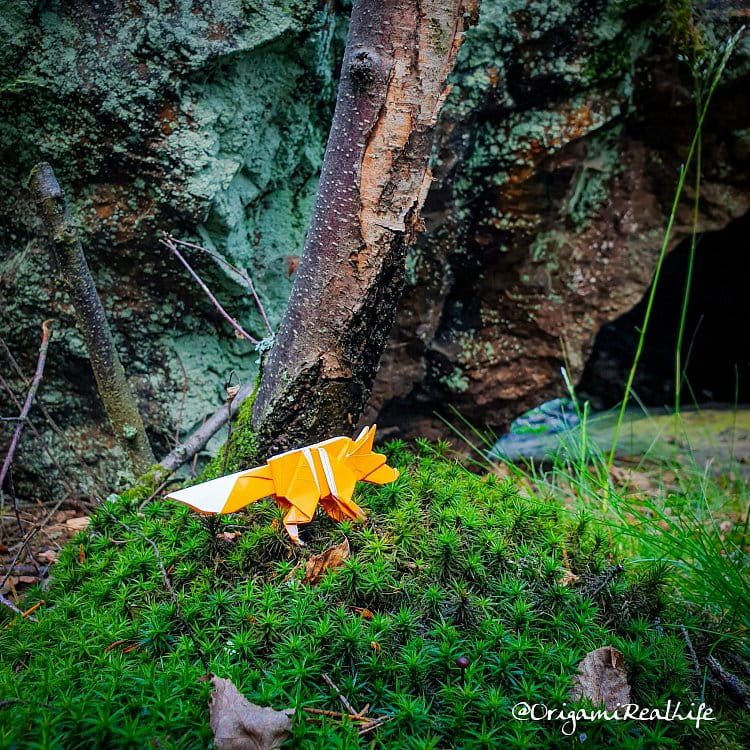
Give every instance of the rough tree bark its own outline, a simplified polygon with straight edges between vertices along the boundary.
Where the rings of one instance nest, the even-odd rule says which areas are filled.
[[[137,474],[145,473],[155,461],[136,402],[128,383],[107,320],[76,231],[72,223],[64,194],[50,165],[42,161],[33,168],[29,184],[60,269],[60,273],[73,305],[78,327],[87,347],[98,390],[118,441],[129,459],[133,471]]]
[[[354,0],[336,107],[317,193],[315,207],[297,277],[276,341],[265,363],[252,417],[262,454],[351,431],[365,405],[392,323],[404,280],[405,249],[421,225],[420,213],[431,179],[428,163],[436,118],[447,93],[446,78],[452,67],[466,27],[477,19],[479,0]]]

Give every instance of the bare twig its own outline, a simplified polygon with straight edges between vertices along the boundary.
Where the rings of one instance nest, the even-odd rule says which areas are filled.
[[[45,320],[42,325],[42,338],[35,373],[25,399],[16,428],[13,433],[0,473],[0,488],[2,487],[13,459],[13,457],[35,396],[43,375],[49,341],[51,320]]]
[[[17,361],[13,355],[5,340],[0,335],[0,347],[11,365],[17,376],[23,381],[24,385],[28,388],[31,382],[25,374]],[[48,424],[59,437],[64,440],[65,437],[60,427],[52,417],[44,404],[40,402],[38,406],[45,418]]]
[[[316,715],[339,719],[348,718],[354,721],[363,721],[363,718],[359,714],[345,713],[328,710],[311,708],[305,706],[302,710],[308,713]]]
[[[61,480],[70,494],[75,495],[77,491],[73,486],[68,474],[63,468],[49,447],[39,431],[30,419],[26,419],[27,426],[58,472]],[[20,410],[22,406],[12,389],[6,380],[0,374],[0,384],[17,408]],[[90,477],[96,486],[98,483],[98,479],[87,469]],[[43,412],[46,412],[41,401],[39,406]],[[65,439],[61,432],[60,438]],[[81,464],[86,465],[82,460]],[[27,379],[26,383],[28,387]]]
[[[347,711],[351,714],[355,715],[360,716],[360,715],[351,705],[347,699],[327,674],[323,672],[322,676],[327,685],[333,690],[337,693],[339,699]]]
[[[4,577],[0,583],[0,590],[12,573],[17,562],[26,545],[30,543],[33,538],[42,528],[46,527],[47,523],[57,511],[62,503],[65,501],[65,498],[61,498],[42,520],[26,533],[20,544],[17,552],[9,564],[8,569]]]
[[[200,245],[186,241],[179,240],[170,235],[169,239],[176,244],[203,252],[217,261],[241,278],[253,296],[255,303],[269,335],[273,336],[273,329],[268,318],[263,304],[259,297],[251,277],[246,269],[241,269],[235,266],[222,256]]]
[[[701,684],[702,671],[698,661],[698,658],[694,648],[693,644],[686,627],[684,625],[680,625],[680,630],[684,640],[685,640],[692,662],[694,675],[695,675],[697,685]]]
[[[0,594],[0,603],[1,603],[10,609],[14,612],[18,614],[23,615],[23,611],[21,610],[1,593]],[[27,618],[32,620],[35,618]]]
[[[125,372],[115,346],[107,319],[67,206],[64,194],[50,165],[42,161],[33,168],[30,180],[30,188],[47,231],[75,312],[77,323],[86,345],[100,396],[119,443],[125,452],[135,473],[145,473],[155,461],[135,399],[126,378]]]
[[[218,430],[222,428],[237,411],[242,403],[253,393],[255,385],[250,383],[241,387],[232,400],[228,405],[222,405],[216,412],[206,419],[202,426],[197,430],[186,440],[169,453],[160,463],[163,468],[170,472],[175,470],[183,463],[189,460],[203,448]]]
[[[25,537],[25,530],[22,522],[12,477],[12,474],[9,474],[7,480],[8,487],[10,492],[11,500],[18,530],[21,537]],[[22,548],[25,546],[26,551],[29,558],[35,565],[38,573],[40,573],[40,568],[39,564],[35,558],[30,545],[27,541],[26,543],[22,543]]]
[[[359,735],[361,736],[370,732],[378,728],[389,721],[394,717],[390,716],[383,716],[377,718],[366,724],[362,725],[358,732]]]
[[[198,284],[207,296],[218,312],[241,337],[254,344],[261,342],[250,334],[238,323],[236,319],[229,315],[201,278],[194,270],[180,252],[171,237],[167,236],[165,239],[160,240],[161,244],[168,248],[179,261]]]

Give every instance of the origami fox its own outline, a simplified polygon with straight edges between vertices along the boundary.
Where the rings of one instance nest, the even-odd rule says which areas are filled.
[[[386,465],[386,457],[372,451],[377,426],[365,427],[356,440],[345,437],[338,437],[271,457],[265,465],[236,473],[168,494],[172,498],[202,513],[231,513],[266,496],[272,496],[285,512],[284,527],[294,542],[299,545],[298,524],[310,523],[319,503],[332,518],[339,521],[346,519],[365,520],[365,515],[352,499],[356,482],[361,480],[377,484],[390,483],[398,478],[400,471]]]

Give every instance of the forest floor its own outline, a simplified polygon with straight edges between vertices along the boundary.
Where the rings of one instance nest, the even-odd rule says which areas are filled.
[[[283,534],[278,508],[270,501],[255,504],[246,512],[209,521],[168,500],[148,500],[154,488],[142,487],[96,507],[87,526],[77,507],[61,507],[38,538],[37,555],[57,556],[51,577],[19,590],[18,608],[36,608],[24,618],[3,607],[0,618],[0,747],[24,747],[28,737],[39,747],[207,747],[216,736],[216,712],[227,703],[224,677],[254,704],[293,711],[290,746],[312,748],[563,747],[573,741],[581,747],[742,749],[750,744],[748,617],[746,552],[748,527],[718,528],[716,509],[740,506],[749,496],[743,483],[698,477],[698,484],[677,470],[665,477],[646,467],[613,469],[614,480],[602,483],[594,465],[557,465],[547,471],[502,477],[510,468],[472,474],[454,460],[447,445],[418,441],[416,454],[397,441],[387,447],[389,462],[403,471],[396,483],[379,487],[362,484],[357,497],[369,513],[366,524],[335,523],[322,515],[304,529],[305,548],[295,548]],[[592,706],[574,692],[589,670],[606,669],[616,698],[652,708],[706,704],[715,714],[709,721],[581,721],[572,738],[563,719],[525,720],[515,718],[518,705]],[[609,662],[590,666],[604,648]]]

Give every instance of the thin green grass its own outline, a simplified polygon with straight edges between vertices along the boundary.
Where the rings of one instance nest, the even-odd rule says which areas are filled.
[[[687,175],[696,153],[700,154],[700,148],[703,126],[711,100],[733,51],[744,32],[744,26],[731,36],[719,50],[706,56],[700,63],[693,66],[698,111],[697,124],[685,161],[680,170],[677,185],[655,269],[644,316],[632,364],[628,374],[610,451],[607,460],[607,467],[612,466],[618,442],[619,434],[625,415],[635,376],[643,350],[663,264],[666,257],[678,208],[682,195]],[[694,205],[694,222],[691,246],[690,265],[690,272],[683,299],[681,320],[676,353],[676,364],[677,376],[676,385],[677,413],[679,413],[679,395],[681,391],[682,373],[680,366],[682,339],[684,332],[684,318],[686,314],[695,248],[696,227],[700,184],[700,160],[696,172],[696,193]],[[704,94],[704,86],[702,82],[706,82]]]

